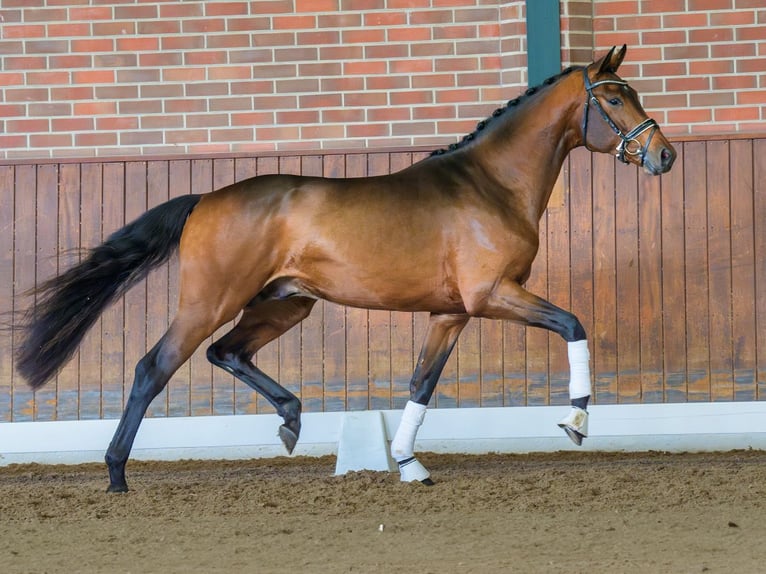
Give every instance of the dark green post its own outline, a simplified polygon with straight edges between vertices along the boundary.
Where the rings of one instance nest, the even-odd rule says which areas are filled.
[[[546,78],[558,74],[561,70],[561,63],[560,52],[561,48],[560,31],[560,0],[526,0],[528,76],[528,86],[535,86],[543,82]]]

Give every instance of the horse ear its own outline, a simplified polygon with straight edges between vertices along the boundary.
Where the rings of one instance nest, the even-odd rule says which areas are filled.
[[[600,60],[599,73],[615,73],[624,59],[628,47],[624,44],[620,50],[615,54],[616,46],[613,46],[607,55]]]

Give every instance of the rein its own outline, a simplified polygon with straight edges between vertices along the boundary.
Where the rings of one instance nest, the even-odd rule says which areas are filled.
[[[587,143],[587,133],[590,103],[592,103],[607,124],[620,138],[621,142],[616,149],[618,159],[623,163],[628,164],[629,162],[625,155],[640,157],[640,165],[643,166],[646,154],[652,138],[658,127],[657,122],[648,117],[625,135],[609,116],[593,93],[593,89],[601,85],[612,84],[627,86],[627,82],[620,80],[602,80],[591,84],[586,67],[583,71],[585,88],[588,96],[585,103],[584,114],[582,125],[583,137],[586,148],[590,149]],[[644,146],[637,140],[638,136],[647,130],[651,130]]]

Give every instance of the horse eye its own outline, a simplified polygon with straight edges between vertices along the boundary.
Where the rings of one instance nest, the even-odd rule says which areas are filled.
[[[617,98],[613,98],[609,100],[609,104],[613,106],[618,106],[622,104],[622,103],[621,99]]]

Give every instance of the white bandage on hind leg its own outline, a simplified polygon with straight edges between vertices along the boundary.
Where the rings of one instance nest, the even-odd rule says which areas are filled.
[[[415,438],[419,428],[423,422],[427,407],[412,401],[408,401],[403,412],[400,423],[394,438],[391,444],[391,455],[398,463],[413,456]]]
[[[589,365],[589,353],[587,339],[568,343],[568,355],[570,366],[570,374],[569,391],[570,399],[575,399],[591,395],[591,379]]]

